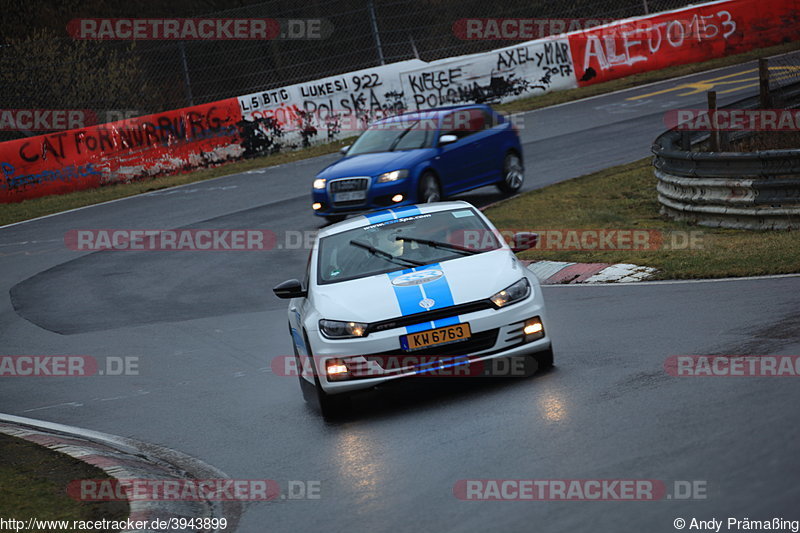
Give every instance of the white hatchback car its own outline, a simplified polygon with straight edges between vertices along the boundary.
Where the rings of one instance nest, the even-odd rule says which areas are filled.
[[[535,244],[535,234],[516,234],[513,240],[529,242],[511,249],[487,218],[467,202],[445,202],[403,207],[365,214],[322,229],[316,238],[303,281],[292,279],[273,288],[279,298],[289,299],[289,326],[303,395],[308,402],[316,398],[325,417],[341,412],[350,393],[402,378],[420,375],[477,375],[473,372],[447,374],[444,369],[485,367],[513,356],[532,362],[537,369],[553,366],[553,352],[547,332],[544,299],[537,279],[516,257],[514,252]]]

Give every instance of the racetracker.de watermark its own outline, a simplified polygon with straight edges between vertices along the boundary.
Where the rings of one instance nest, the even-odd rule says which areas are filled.
[[[473,131],[479,131],[499,125],[500,121],[494,121],[494,115],[489,119],[481,112],[473,110],[456,110],[441,117],[441,111],[414,111],[413,113],[399,114],[377,110],[359,110],[352,108],[334,108],[323,102],[307,100],[301,108],[296,105],[279,106],[256,110],[252,102],[240,101],[241,111],[249,113],[252,122],[266,121],[268,127],[273,120],[280,124],[282,131],[308,131],[312,128],[323,127],[338,131],[352,131],[361,132],[369,127],[374,130],[447,132],[451,133]],[[498,112],[504,122],[519,130],[525,129],[525,117],[521,114],[507,114]],[[323,93],[332,82],[319,85]],[[375,123],[386,118],[393,120]]]
[[[800,377],[800,356],[794,355],[773,356],[769,355],[756,356],[752,355],[674,355],[667,358],[664,364],[665,371],[670,375],[676,377]]]
[[[565,18],[463,18],[455,21],[452,27],[453,34],[459,39],[464,40],[531,40],[569,32],[586,30],[614,22],[617,19]]]
[[[79,18],[68,21],[67,31],[72,38],[78,40],[266,40],[281,39],[304,40],[325,39],[333,33],[333,25],[326,19],[284,19],[260,18]]]
[[[523,41],[569,33],[571,39],[585,39],[596,41],[601,39],[607,43],[614,43],[619,50],[624,50],[627,54],[628,49],[647,43],[651,53],[655,52],[663,42],[667,42],[674,48],[691,41],[699,42],[720,38],[728,39],[736,30],[736,24],[729,12],[723,10],[711,15],[695,15],[687,19],[673,19],[669,21],[656,21],[647,19],[620,21],[613,19],[568,18],[562,19],[535,18],[465,18],[455,21],[452,27],[453,34],[458,38],[464,40],[518,40]]]
[[[642,229],[616,228],[586,229],[517,229],[503,228],[496,231],[488,230],[460,230],[449,233],[447,241],[451,244],[470,249],[487,249],[497,236],[510,244],[515,243],[515,235],[521,234],[525,237],[523,247],[545,251],[574,251],[615,250],[622,251],[635,250],[646,251],[669,250],[697,250],[705,248],[705,233],[701,231],[669,231]]]
[[[85,355],[0,355],[0,378],[7,377],[77,377],[100,376],[132,376],[139,375],[139,356],[109,356],[101,358]]]
[[[793,132],[800,131],[800,110],[792,109],[720,109],[711,111],[707,109],[675,109],[667,112],[664,116],[664,123],[668,128],[683,131],[760,131]]]
[[[464,479],[456,482],[452,492],[457,499],[469,501],[655,501],[667,499],[672,500],[707,500],[707,482],[703,480],[675,480],[670,485],[663,480],[640,479]]]
[[[66,491],[69,497],[80,502],[127,501],[271,501],[276,499],[289,500],[321,500],[321,480],[288,480],[283,487],[278,481],[270,479],[230,479],[226,478],[204,479],[168,479],[116,478],[114,479],[80,479],[71,481],[67,486]]]
[[[87,109],[0,109],[0,131],[46,131],[67,130],[81,128],[98,123],[98,116],[93,110]]]
[[[64,241],[67,248],[77,251],[98,251],[105,250],[128,251],[265,251],[275,248],[276,234],[270,230],[244,229],[197,229],[175,230],[112,229],[102,230],[70,230],[65,234]]]
[[[539,368],[536,359],[526,356],[512,356],[487,360],[471,361],[468,355],[439,356],[416,355],[412,353],[405,353],[395,355],[385,354],[366,356],[338,356],[336,360],[347,366],[347,380],[392,376],[396,374],[412,374],[416,377],[447,378],[477,377],[481,378],[498,377],[525,377],[533,375]],[[273,357],[270,368],[273,374],[285,377],[296,377],[302,375],[312,380],[315,375],[328,378],[328,373],[315,370],[323,367],[321,359],[317,358],[315,366],[305,365],[301,373],[296,357],[291,355]]]

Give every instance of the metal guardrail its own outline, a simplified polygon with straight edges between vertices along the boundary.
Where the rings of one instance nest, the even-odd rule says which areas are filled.
[[[652,146],[654,171],[657,181],[657,191],[662,213],[674,219],[693,222],[704,226],[762,230],[769,229],[800,229],[800,149],[759,151],[750,153],[706,152],[691,151],[692,146],[706,141],[710,136],[708,132],[690,132],[673,129],[661,134]],[[800,83],[782,87],[770,93],[773,102],[787,108],[800,107]],[[752,97],[733,103],[725,108],[754,109],[759,108],[759,97]],[[738,132],[730,136],[729,141],[745,137],[749,134]]]

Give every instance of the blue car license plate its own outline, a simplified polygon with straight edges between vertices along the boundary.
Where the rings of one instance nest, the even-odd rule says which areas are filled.
[[[362,200],[366,198],[366,191],[350,191],[348,192],[334,193],[334,202],[344,202],[351,201]]]

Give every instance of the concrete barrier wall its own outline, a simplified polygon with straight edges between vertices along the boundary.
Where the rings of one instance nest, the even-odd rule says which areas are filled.
[[[8,203],[53,194],[61,194],[104,185],[172,174],[241,158],[244,153],[243,140],[239,133],[241,118],[236,98],[197,106],[100,125],[0,143],[0,169],[3,179],[0,183],[0,203]]]
[[[569,34],[575,72],[578,84],[584,86],[677,65],[695,63],[800,39],[800,0],[723,0],[643,17],[628,19],[588,30]]]

